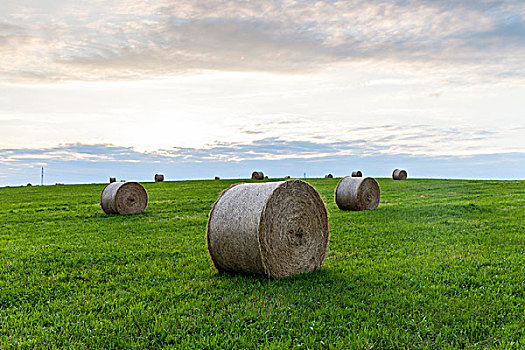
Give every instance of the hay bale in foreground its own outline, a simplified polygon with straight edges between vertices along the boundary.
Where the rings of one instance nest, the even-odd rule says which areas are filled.
[[[353,171],[351,175],[353,177],[362,177],[362,172],[360,171]]]
[[[164,175],[162,174],[155,174],[154,178],[155,182],[163,182],[164,180]]]
[[[380,200],[380,189],[376,180],[370,177],[363,178],[361,177],[349,177],[347,176],[340,180],[335,191],[335,201],[340,210],[351,210],[355,211],[368,210],[372,210],[378,207]]]
[[[116,182],[116,178],[114,177],[110,177],[109,179],[109,183],[113,183]]]
[[[254,180],[263,180],[264,178],[264,173],[261,171],[254,171],[252,174],[251,179]]]
[[[392,174],[393,181],[394,180],[406,180],[407,178],[407,173],[405,170],[399,169],[395,169]]]
[[[213,264],[219,272],[235,272],[266,275],[271,278],[280,278],[312,271],[321,267],[326,254],[329,234],[327,211],[319,193],[310,185],[300,179],[279,182],[234,184],[222,192],[210,211],[207,228],[207,246]]]
[[[332,174],[328,174],[323,177],[327,178],[333,178],[333,175]]]
[[[104,189],[101,195],[101,207],[106,214],[119,214],[123,215],[140,213],[144,211],[148,202],[148,196],[146,191],[143,186],[136,182],[115,182],[107,185]]]

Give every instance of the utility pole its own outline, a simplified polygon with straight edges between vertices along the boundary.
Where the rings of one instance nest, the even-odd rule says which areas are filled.
[[[44,169],[42,166],[41,171],[41,186],[43,186],[44,178]]]

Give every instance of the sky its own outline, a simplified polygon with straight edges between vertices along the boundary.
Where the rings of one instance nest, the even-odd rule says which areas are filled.
[[[45,169],[45,184],[106,182],[110,176],[128,180],[152,181],[155,173],[164,173],[167,180],[249,177],[253,170],[262,170],[271,177],[317,177],[330,173],[341,177],[359,169],[367,176],[388,177],[394,168],[405,168],[411,177],[490,179],[525,179],[525,5],[522,0],[494,1],[490,0],[304,1],[216,0],[162,1],[134,0],[112,1],[21,0],[0,2],[0,186],[39,184],[41,167]]]

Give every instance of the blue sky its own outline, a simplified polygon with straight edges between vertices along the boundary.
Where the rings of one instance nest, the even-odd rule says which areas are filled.
[[[127,180],[152,181],[155,173],[166,174],[166,180],[196,179],[213,179],[216,175],[225,178],[249,178],[254,169],[261,170],[270,177],[283,177],[287,175],[298,178],[306,177],[321,177],[329,173],[338,176],[348,175],[351,171],[361,169],[365,176],[382,177],[390,177],[393,169],[401,167],[407,169],[410,177],[457,178],[482,179],[492,178],[523,179],[521,166],[525,161],[525,154],[518,153],[466,156],[442,156],[434,157],[400,154],[388,157],[377,153],[365,155],[341,155],[341,151],[360,149],[359,145],[338,143],[324,145],[318,150],[329,155],[318,156],[311,150],[319,145],[308,142],[289,142],[272,139],[267,139],[248,144],[227,144],[207,149],[193,149],[163,150],[155,152],[137,152],[131,148],[103,145],[65,145],[49,149],[29,150],[2,150],[9,158],[8,164],[0,163],[0,173],[8,173],[10,177],[0,178],[7,185],[40,184],[40,171],[45,161],[45,184],[66,183],[100,183],[107,182],[109,177]]]
[[[273,176],[322,176],[327,172],[343,176],[358,168],[370,176],[389,176],[393,168],[402,167],[415,177],[525,179],[525,7],[522,1],[267,1],[114,1],[24,0],[0,3],[0,186],[39,183],[39,168],[46,167],[46,183],[104,182],[110,176],[132,180],[152,180],[154,172],[163,172],[170,179],[247,176],[258,168]]]

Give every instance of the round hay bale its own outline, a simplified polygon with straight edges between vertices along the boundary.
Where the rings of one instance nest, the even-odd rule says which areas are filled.
[[[146,191],[142,185],[136,182],[115,182],[107,185],[104,189],[101,195],[101,207],[106,214],[119,214],[123,215],[140,213],[144,211],[148,202],[148,196]]]
[[[291,179],[291,176],[285,176],[285,179]]]
[[[299,179],[279,182],[234,184],[222,192],[210,211],[207,228],[207,246],[213,264],[219,272],[234,272],[265,275],[271,278],[280,278],[312,271],[321,267],[326,254],[329,234],[327,211],[323,201],[317,191],[309,184]]]
[[[215,177],[214,179],[216,180],[220,180],[220,177],[216,176]]]
[[[362,177],[362,172],[360,171],[353,171],[351,175],[353,177]]]
[[[406,180],[407,178],[407,173],[405,170],[399,169],[395,169],[392,174],[393,181],[394,180]]]
[[[360,177],[349,177],[347,176],[340,180],[335,191],[335,201],[340,210],[351,210],[355,211],[368,210],[372,210],[378,207],[380,200],[380,189],[378,183],[374,178],[368,177],[364,178]]]
[[[164,180],[164,175],[162,174],[155,174],[154,178],[155,182],[163,182]]]
[[[264,175],[264,179],[268,179],[268,178],[267,174],[265,177]]]
[[[116,178],[114,177],[110,177],[109,179],[109,183],[111,183],[116,182]]]
[[[251,179],[254,180],[263,180],[264,178],[264,173],[261,171],[254,171],[252,174]]]
[[[323,177],[327,178],[333,178],[333,175],[332,174],[328,174]]]

